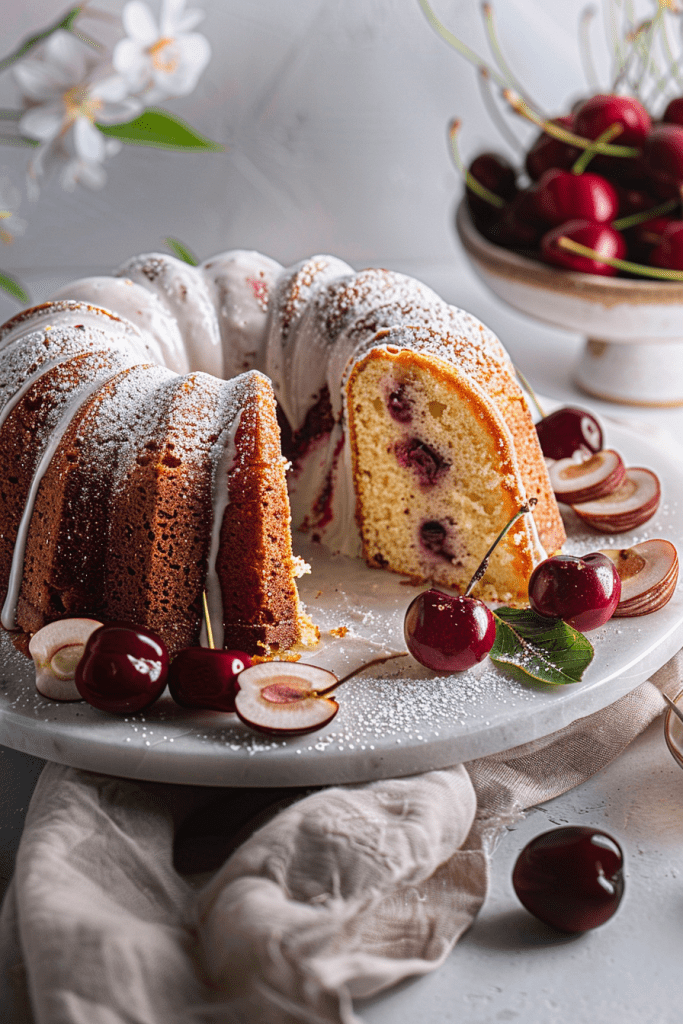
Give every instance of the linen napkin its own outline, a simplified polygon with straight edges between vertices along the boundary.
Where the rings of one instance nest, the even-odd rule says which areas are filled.
[[[413,777],[289,794],[270,792],[222,791],[121,780],[48,763],[30,805],[13,879],[0,918],[0,1020],[20,1024],[247,1024],[355,1024],[352,998],[371,995],[405,977],[436,969],[472,922],[486,895],[490,856],[499,834],[529,807],[563,793],[604,767],[665,708],[662,691],[673,697],[683,688],[683,652],[628,696],[550,736],[497,755]],[[196,873],[224,854],[222,847],[236,847],[217,871]],[[246,806],[261,806],[255,822],[243,829]]]

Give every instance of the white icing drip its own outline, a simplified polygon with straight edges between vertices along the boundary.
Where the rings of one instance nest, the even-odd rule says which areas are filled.
[[[64,435],[69,428],[75,415],[90,397],[121,373],[128,366],[136,364],[123,362],[114,373],[106,377],[98,377],[97,381],[74,394],[66,406],[65,412],[58,422],[42,455],[34,474],[18,529],[13,555],[6,597],[0,616],[0,622],[5,629],[12,630],[16,628],[16,618],[18,599],[22,581],[25,549],[34,506],[40,484],[45,473]]]
[[[27,377],[23,385],[15,392],[11,395],[5,404],[0,410],[0,429],[14,408],[35,383],[45,374],[50,370],[64,362],[64,357],[63,355],[54,359],[47,361],[40,366],[34,373]]]
[[[220,543],[220,534],[225,511],[229,504],[229,496],[228,477],[236,455],[235,439],[241,418],[241,409],[221,433],[211,452],[213,464],[212,493],[212,525],[205,586],[209,616],[213,633],[214,643],[217,648],[222,648],[224,639],[223,608],[222,594],[216,566]],[[202,646],[208,646],[208,639],[205,622],[202,622],[200,641]]]

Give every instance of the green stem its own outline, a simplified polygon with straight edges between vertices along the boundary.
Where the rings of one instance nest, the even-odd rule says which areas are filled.
[[[492,5],[485,1],[482,6],[482,11],[490,47],[497,64],[508,85],[513,87],[521,95],[525,95],[525,91],[523,87],[519,82],[510,68],[503,54],[497,35],[494,19]]]
[[[600,89],[599,79],[596,70],[590,38],[590,24],[596,13],[595,8],[588,7],[583,13],[580,19],[579,31],[580,47],[580,54],[588,85],[591,93],[598,93]]]
[[[502,88],[507,87],[507,83],[497,71],[465,44],[460,41],[455,35],[442,24],[426,0],[419,0],[420,6],[431,26],[444,41],[458,52],[470,63],[477,67],[486,67],[492,79]]]
[[[571,173],[578,175],[583,173],[590,162],[598,152],[597,146],[603,143],[609,143],[616,137],[623,132],[623,126],[619,122],[615,122],[599,135],[592,146],[584,151],[575,162],[571,169]]]
[[[639,156],[639,149],[632,147],[620,146],[603,143],[581,137],[549,120],[544,119],[533,111],[524,100],[511,90],[505,89],[503,95],[507,101],[516,113],[535,124],[547,134],[562,141],[581,149],[593,149],[599,154],[626,158]]]
[[[74,24],[78,16],[86,7],[88,3],[82,3],[77,7],[73,7],[52,24],[31,36],[29,36],[13,50],[0,60],[0,74],[23,57],[38,44],[43,42],[60,29],[66,32],[71,32],[88,45],[99,47],[95,40],[74,31]]]
[[[505,200],[492,192],[476,179],[465,166],[460,155],[456,138],[460,125],[461,121],[455,120],[450,125],[449,133],[452,153],[454,161],[458,169],[465,180],[468,187],[485,201],[496,208],[500,209],[505,206]]]
[[[480,564],[473,575],[464,593],[463,597],[468,597],[476,583],[483,577],[488,567],[489,560],[494,550],[507,533],[522,516],[530,513],[532,508],[537,504],[537,498],[530,498],[510,520],[498,535],[486,553]]]
[[[663,216],[673,211],[679,204],[680,200],[675,199],[671,199],[647,211],[643,211],[626,216],[613,221],[611,226],[617,230],[621,231],[645,222],[656,217]]]
[[[661,280],[678,281],[683,281],[683,271],[672,270],[663,268],[651,267],[612,257],[608,257],[565,236],[561,236],[557,241],[558,247],[593,260],[637,275]]]

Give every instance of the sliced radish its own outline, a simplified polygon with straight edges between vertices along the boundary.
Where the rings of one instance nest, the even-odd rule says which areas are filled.
[[[41,694],[51,699],[63,701],[82,700],[81,695],[77,689],[74,680],[76,667],[83,654],[86,643],[90,635],[103,624],[96,620],[85,618],[68,618],[51,623],[43,627],[34,634],[29,643],[29,651],[34,662],[36,673],[36,687]]]
[[[661,485],[655,472],[637,466],[627,469],[622,483],[610,494],[601,498],[574,504],[573,509],[579,518],[602,533],[620,533],[634,529],[647,521],[655,514],[661,499]]]
[[[624,478],[625,468],[620,455],[611,449],[606,449],[592,455],[583,461],[577,461],[571,457],[557,460],[549,469],[550,482],[557,500],[570,505],[591,501],[612,493],[618,488]]]
[[[338,683],[337,677],[329,671],[312,665],[280,662],[265,662],[251,666],[239,674],[235,708],[240,719],[249,727],[268,734],[291,735],[306,733],[323,727],[335,717],[339,705],[333,697],[325,696],[325,692],[334,689]]]
[[[651,613],[665,606],[673,595],[678,577],[678,556],[675,546],[665,539],[651,539],[626,549],[606,549],[601,551],[614,562],[622,582],[621,599],[613,615],[620,617],[632,617]]]

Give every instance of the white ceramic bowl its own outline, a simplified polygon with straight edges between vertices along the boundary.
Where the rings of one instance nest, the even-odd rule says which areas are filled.
[[[585,392],[599,398],[631,405],[650,406],[683,406],[683,283],[612,278],[561,270],[522,256],[487,241],[476,229],[464,201],[459,206],[456,222],[459,237],[476,272],[495,294],[516,309],[538,320],[585,336],[586,344],[575,373],[575,382]]]

